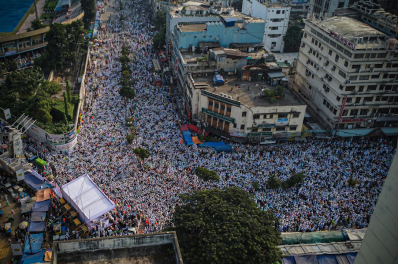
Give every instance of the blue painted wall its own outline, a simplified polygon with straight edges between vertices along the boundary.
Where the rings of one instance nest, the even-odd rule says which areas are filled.
[[[263,36],[264,32],[265,24],[264,22],[252,22],[246,24],[245,28],[233,27],[227,27],[223,24],[219,25],[207,25],[207,30],[194,32],[181,32],[176,26],[174,29],[174,33],[177,41],[175,49],[188,49],[191,45],[197,47],[198,47],[200,42],[219,42],[222,47],[228,47],[232,43],[259,43],[263,42]]]

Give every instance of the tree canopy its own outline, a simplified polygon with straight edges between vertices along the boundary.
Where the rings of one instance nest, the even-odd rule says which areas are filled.
[[[76,48],[78,43],[83,43],[86,32],[82,27],[84,23],[80,20],[78,20],[66,25],[58,23],[51,24],[49,30],[46,35],[46,41],[48,42],[45,54],[35,59],[35,64],[43,68],[54,69],[62,70],[65,66],[74,62]]]
[[[123,86],[119,91],[119,94],[123,97],[130,99],[133,99],[135,97],[135,93],[134,90],[127,86]]]
[[[195,174],[199,177],[205,180],[205,181],[212,180],[218,181],[219,180],[219,176],[218,176],[217,172],[213,171],[203,167],[197,167],[195,170]]]
[[[141,160],[143,160],[149,157],[149,154],[147,149],[143,148],[134,148],[133,151],[133,153],[137,155]]]
[[[96,12],[96,1],[94,0],[80,0],[81,4],[81,6],[84,12],[84,16],[82,20],[83,20],[85,29],[90,29],[91,25],[91,22],[95,20]]]
[[[285,43],[284,50],[284,52],[298,52],[299,50],[301,39],[302,34],[302,30],[299,26],[295,25],[288,28],[286,34],[283,39]]]
[[[281,256],[280,250],[276,247],[280,235],[276,228],[278,219],[270,212],[262,211],[257,207],[250,194],[237,187],[231,187],[224,190],[214,189],[196,192],[192,194],[181,194],[182,205],[177,206],[174,215],[174,223],[175,227],[171,228],[177,232],[179,243],[182,250],[182,255],[185,263],[192,264],[214,263],[221,264],[237,264],[246,263],[248,264],[275,263],[280,260]]]

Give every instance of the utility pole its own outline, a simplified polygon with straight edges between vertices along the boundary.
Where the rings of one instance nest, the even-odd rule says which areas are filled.
[[[38,13],[36,4],[36,0],[33,0],[35,9],[36,18],[38,21],[39,17],[38,19]]]

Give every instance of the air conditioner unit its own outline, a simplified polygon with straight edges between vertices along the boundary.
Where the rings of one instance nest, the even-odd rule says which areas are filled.
[[[323,64],[326,66],[330,65],[329,64],[329,61],[327,61]]]
[[[325,48],[323,46],[319,49],[323,50]]]
[[[325,74],[324,78],[328,78],[328,74]]]
[[[349,84],[352,82],[349,80],[347,80],[346,83]]]
[[[327,87],[325,90],[326,93],[330,91],[329,87],[328,89]]]
[[[333,66],[331,70],[334,71],[336,70],[336,66]]]
[[[316,70],[319,70],[319,67],[317,65]]]
[[[370,70],[370,72],[374,72],[374,67],[371,67]]]

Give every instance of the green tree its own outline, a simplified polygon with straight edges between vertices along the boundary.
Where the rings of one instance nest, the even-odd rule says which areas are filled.
[[[268,188],[271,189],[276,189],[280,187],[281,185],[281,181],[277,178],[276,178],[275,174],[274,174],[270,176],[267,182]]]
[[[127,86],[122,86],[122,87],[119,91],[120,96],[130,99],[133,99],[135,96],[135,94],[134,90]]]
[[[162,11],[163,10],[158,10],[156,13],[154,20],[154,23],[155,27],[159,30],[165,23],[166,25],[166,12]]]
[[[219,180],[219,176],[218,176],[217,172],[213,171],[203,167],[197,167],[195,170],[195,174],[199,177],[206,181],[211,180],[217,181]]]
[[[72,101],[71,94],[71,88],[69,84],[69,82],[70,81],[66,80],[66,90],[67,96],[67,100],[70,104],[72,102],[71,99]]]
[[[142,160],[144,160],[149,157],[149,153],[147,149],[143,148],[134,148],[133,151],[133,153],[137,156]]]
[[[81,0],[81,6],[84,12],[84,16],[82,20],[83,20],[85,29],[90,29],[91,25],[91,21],[92,23],[95,19],[96,13],[96,1],[94,0]]]
[[[284,189],[292,187],[296,185],[297,184],[302,183],[305,177],[306,176],[302,173],[296,173],[298,174],[293,174],[290,178],[283,182],[282,181],[282,186]]]
[[[285,44],[284,48],[284,52],[297,52],[299,51],[302,34],[302,30],[300,26],[295,25],[288,28],[286,34],[283,39],[284,39]]]
[[[48,43],[46,49],[47,54],[51,54],[50,56],[46,56],[47,61],[49,69],[53,69],[57,67],[63,67],[64,58],[66,57],[67,49],[68,45],[66,36],[65,31],[65,25],[59,23],[55,23],[50,25],[50,29],[46,35],[46,39]]]
[[[184,262],[191,264],[215,263],[220,264],[239,264],[246,263],[250,264],[273,263],[280,261],[281,255],[280,249],[276,247],[280,235],[276,228],[278,221],[272,212],[262,211],[258,208],[250,195],[241,189],[236,187],[232,187],[224,190],[214,189],[196,192],[192,194],[181,194],[182,205],[177,206],[174,215],[174,223],[175,227],[170,229],[176,230]]]
[[[18,66],[16,61],[14,61],[8,60],[8,68],[10,71],[14,71],[18,69]]]
[[[52,95],[56,94],[62,90],[61,86],[57,83],[53,81],[51,81],[45,80],[41,85],[41,89],[47,93],[51,95]]]
[[[355,186],[358,182],[359,181],[355,180],[351,175],[348,181],[349,186],[351,187],[355,187]]]
[[[81,45],[84,41],[84,37],[88,32],[83,27],[83,21],[79,20],[75,21],[72,22],[72,23],[65,25],[66,37],[66,41],[68,45],[68,52],[71,53],[75,52],[77,50],[77,46],[80,42]]]
[[[166,24],[165,24],[161,27],[160,31],[155,34],[153,38],[153,45],[155,49],[160,49],[164,46],[166,42],[165,43],[166,29]]]
[[[31,30],[36,30],[46,27],[46,25],[45,25],[38,19],[34,19],[31,23]]]
[[[257,182],[253,182],[252,185],[254,190],[257,191],[260,189],[259,183]]]
[[[64,102],[64,112],[67,117],[68,113],[68,109],[69,107],[68,103],[69,105],[67,98],[66,92],[63,92]]]
[[[129,144],[132,144],[133,140],[134,140],[135,136],[134,134],[129,134],[126,138]]]

